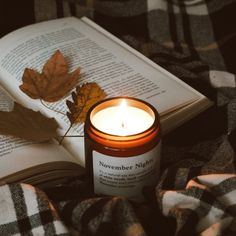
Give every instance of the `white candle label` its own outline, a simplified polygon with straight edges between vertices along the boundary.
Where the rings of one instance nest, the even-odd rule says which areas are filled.
[[[135,200],[139,201],[143,200],[142,189],[146,186],[154,186],[157,182],[159,176],[160,156],[160,152],[161,142],[151,150],[139,156],[127,157],[122,158],[109,156],[102,154],[96,151],[93,151],[93,162],[94,184],[94,192],[97,194],[114,195],[123,196]]]

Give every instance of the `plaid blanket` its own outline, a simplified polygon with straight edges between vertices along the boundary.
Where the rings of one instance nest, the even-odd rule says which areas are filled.
[[[74,180],[66,185],[41,190],[25,184],[4,185],[0,187],[0,205],[4,212],[0,217],[0,235],[20,234],[27,235],[176,235],[199,235],[206,236],[227,235],[236,235],[236,179],[235,162],[236,140],[236,54],[236,29],[234,24],[236,16],[236,0],[230,0],[109,0],[33,0],[15,1],[17,11],[12,9],[1,11],[0,18],[3,16],[2,35],[9,30],[31,23],[61,17],[73,15],[78,17],[86,15],[157,63],[212,99],[216,105],[210,109],[163,138],[162,157],[162,174],[159,182],[155,189],[146,189],[146,200],[140,205],[118,196],[114,197],[94,196],[82,180]],[[3,4],[5,8],[13,2],[9,0]],[[5,17],[10,14],[15,15],[6,22]],[[9,23],[11,27],[6,28]]]

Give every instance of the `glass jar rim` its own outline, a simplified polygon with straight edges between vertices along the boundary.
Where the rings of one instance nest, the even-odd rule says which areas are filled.
[[[127,96],[119,96],[117,97],[113,97],[102,100],[93,105],[89,110],[87,114],[86,120],[86,124],[88,122],[91,128],[97,135],[100,134],[110,140],[128,141],[143,137],[151,133],[153,130],[160,129],[159,115],[156,109],[149,103],[141,99]],[[144,131],[129,135],[124,136],[107,133],[98,129],[93,123],[92,120],[93,113],[95,113],[103,109],[108,106],[115,106],[119,104],[122,100],[122,99],[126,99],[127,100],[129,105],[142,109],[149,113],[153,118],[154,120],[151,126],[145,130]]]

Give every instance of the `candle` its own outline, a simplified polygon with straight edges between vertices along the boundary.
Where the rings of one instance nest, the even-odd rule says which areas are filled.
[[[157,112],[153,106],[141,100],[127,97],[118,97],[105,100],[94,105],[89,111],[87,115],[84,129],[85,137],[85,154],[86,168],[89,180],[95,194],[120,195],[136,201],[143,201],[143,190],[145,186],[155,186],[159,175],[161,139],[159,117]]]
[[[120,104],[121,105],[108,107],[97,112],[92,118],[92,123],[96,128],[105,133],[116,135],[124,136],[129,135],[133,135],[144,131],[151,127],[154,121],[154,119],[149,113],[142,109],[132,106],[128,106],[126,100],[123,98]]]

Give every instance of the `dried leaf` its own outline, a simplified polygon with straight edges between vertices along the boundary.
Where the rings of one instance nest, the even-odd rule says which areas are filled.
[[[34,111],[30,109],[26,108],[19,104],[15,102],[13,110],[9,112],[0,111],[0,133],[3,135],[10,135],[25,139],[25,140],[36,141],[45,141],[57,136],[58,136],[57,132],[58,124],[54,118],[48,118],[43,115],[39,112]]]
[[[19,88],[30,97],[34,99],[41,99],[48,102],[55,102],[61,99],[67,94],[75,87],[78,82],[78,78],[80,73],[80,69],[79,68],[72,72],[73,73],[68,73],[68,66],[62,53],[58,49],[47,62],[43,67],[42,73],[40,73],[35,70],[27,68],[24,71],[23,77],[22,79],[23,83]]]
[[[90,107],[99,101],[105,98],[106,97],[106,93],[95,83],[86,83],[81,86],[81,87],[77,86],[76,88],[76,92],[72,92],[72,96],[73,102],[67,100],[66,103],[70,111],[71,112],[67,112],[67,115],[71,123],[71,124],[76,123],[84,122],[86,118],[86,115]]]

